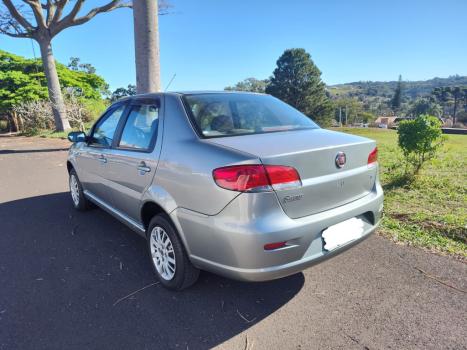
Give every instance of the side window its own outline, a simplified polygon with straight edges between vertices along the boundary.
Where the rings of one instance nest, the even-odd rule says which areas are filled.
[[[114,135],[118,125],[120,118],[125,110],[125,105],[123,105],[110,112],[98,122],[94,129],[89,143],[93,146],[110,147],[112,143]]]
[[[141,150],[149,150],[153,138],[156,137],[159,121],[159,107],[155,105],[136,105],[132,106],[123,130],[121,138],[119,143],[119,147]]]

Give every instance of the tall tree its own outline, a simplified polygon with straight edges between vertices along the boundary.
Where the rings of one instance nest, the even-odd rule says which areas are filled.
[[[69,62],[67,66],[70,69],[76,71],[84,71],[90,74],[94,74],[97,72],[96,71],[95,67],[88,63],[80,63],[81,59],[77,57],[71,57]]]
[[[264,93],[268,84],[269,84],[269,79],[259,80],[255,78],[248,78],[244,80],[239,82],[233,86],[229,86],[225,88],[225,90],[230,91],[247,91],[251,92]]]
[[[402,77],[400,74],[399,77],[395,92],[392,99],[391,100],[391,106],[392,110],[396,113],[400,110],[402,99],[403,88]]]
[[[58,34],[67,28],[83,24],[94,18],[97,14],[109,12],[119,8],[132,7],[132,2],[125,0],[112,0],[101,6],[93,8],[86,12],[80,13],[85,0],[77,0],[73,3],[68,0],[22,0],[26,5],[14,3],[13,0],[1,0],[4,6],[0,11],[0,33],[16,38],[31,38],[39,44],[44,70],[47,80],[49,98],[53,105],[54,120],[57,130],[61,131],[69,129],[70,125],[65,112],[63,99],[52,49],[52,39]],[[157,3],[155,7],[150,7],[157,13]],[[33,16],[28,16],[28,9],[32,12]]]
[[[266,89],[267,93],[277,97],[287,103],[293,106],[322,125],[328,125],[331,123],[333,116],[332,104],[326,94],[325,85],[321,79],[321,73],[312,60],[310,54],[301,48],[285,50],[277,61],[277,67],[274,71],[269,84]]]
[[[127,88],[123,87],[118,88],[114,91],[112,92],[111,97],[111,102],[114,102],[120,99],[121,98],[128,96],[132,96],[136,94],[136,86],[131,84],[128,84]]]
[[[438,104],[434,99],[430,98],[422,97],[424,98],[419,98],[414,101],[411,105],[409,111],[411,115],[417,117],[423,115],[430,115],[438,117],[441,117],[443,111],[441,105]]]

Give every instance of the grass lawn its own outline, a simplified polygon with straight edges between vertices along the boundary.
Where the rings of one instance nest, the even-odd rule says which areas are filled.
[[[46,138],[52,138],[67,139],[67,137],[70,131],[78,131],[80,130],[75,128],[73,129],[68,131],[62,132],[51,130],[40,130],[35,133],[32,135],[25,134],[25,136],[34,136]],[[95,121],[91,121],[91,122],[84,123],[85,131],[89,130],[92,126],[94,122]]]
[[[342,128],[341,131],[372,138],[378,142],[381,181],[385,192],[385,205],[383,222],[379,233],[395,241],[417,246],[438,252],[454,255],[465,261],[467,260],[467,135],[448,135],[444,146],[437,158],[424,166],[414,182],[410,185],[402,186],[397,183],[397,176],[403,170],[402,155],[397,145],[397,131],[380,129],[364,129]]]

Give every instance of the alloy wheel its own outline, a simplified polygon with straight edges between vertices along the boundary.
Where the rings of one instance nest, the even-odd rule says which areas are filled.
[[[75,206],[78,206],[79,204],[80,199],[79,188],[78,180],[74,174],[73,173],[70,177],[70,181],[69,186],[70,184],[70,190],[73,202]]]
[[[155,267],[160,276],[165,280],[169,281],[173,279],[176,269],[176,265],[175,254],[173,246],[169,236],[163,228],[159,226],[155,226],[151,232],[150,239],[150,247],[152,259]]]

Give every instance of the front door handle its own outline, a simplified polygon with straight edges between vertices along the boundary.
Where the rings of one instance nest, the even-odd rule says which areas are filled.
[[[101,163],[107,163],[107,160],[103,154],[102,153],[98,159]]]
[[[147,166],[145,162],[144,161],[140,163],[137,168],[140,173],[143,174],[151,171],[151,168]]]

